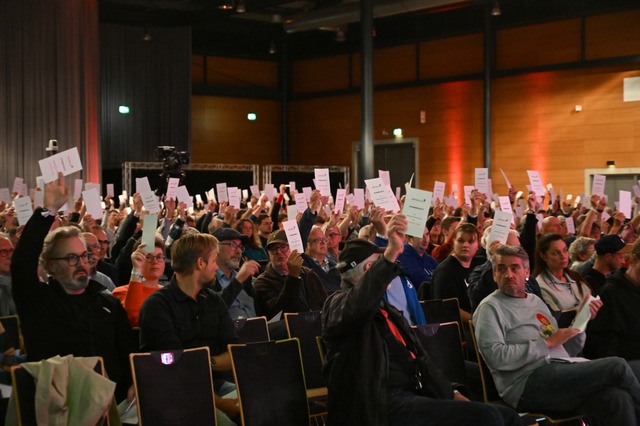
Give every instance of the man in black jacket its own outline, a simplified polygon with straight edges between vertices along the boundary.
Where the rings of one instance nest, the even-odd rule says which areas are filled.
[[[124,309],[118,300],[103,291],[104,287],[89,278],[89,255],[80,229],[75,227],[62,227],[50,232],[57,210],[65,204],[69,197],[69,190],[64,183],[64,177],[60,174],[59,179],[45,186],[44,208],[37,208],[25,227],[20,240],[15,249],[11,267],[13,294],[20,319],[29,361],[37,361],[57,355],[92,356],[101,356],[104,360],[106,371],[110,379],[116,382],[116,400],[123,400],[132,383],[128,356],[137,347]],[[38,275],[38,258],[41,265],[49,275],[49,283],[40,282]]]
[[[362,425],[375,426],[398,425],[406,426],[421,425],[456,425],[465,424],[484,425],[521,424],[519,416],[512,409],[468,401],[445,381],[441,387],[444,398],[422,396],[416,389],[415,362],[428,356],[402,314],[382,299],[389,282],[399,274],[400,268],[396,261],[403,249],[407,220],[403,215],[394,215],[387,226],[388,245],[382,254],[378,247],[363,239],[349,240],[340,255],[338,267],[342,276],[342,289],[328,298],[323,309],[323,338],[327,349],[325,370],[329,391],[329,412],[328,423],[332,425]]]

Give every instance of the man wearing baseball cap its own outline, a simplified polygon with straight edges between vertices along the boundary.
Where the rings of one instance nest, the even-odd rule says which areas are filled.
[[[587,338],[583,353],[590,358],[599,358],[609,356],[618,356],[626,358],[637,377],[640,373],[640,330],[640,238],[632,246],[629,256],[629,267],[621,266],[606,277],[606,284],[601,290],[600,295],[603,305],[598,314],[589,324],[587,328]]]
[[[400,272],[400,267],[396,260],[403,250],[407,221],[405,215],[397,214],[392,217],[387,226],[388,245],[384,250],[364,239],[349,240],[339,255],[337,267],[342,277],[341,290],[330,295],[323,307],[323,338],[326,348],[326,372],[329,400],[328,423],[334,425],[357,425],[380,426],[395,425],[412,426],[473,424],[478,425],[509,425],[522,424],[516,412],[507,407],[499,408],[493,406],[469,401],[453,389],[451,385],[437,369],[429,369],[429,382],[439,391],[425,393],[420,391],[422,382],[417,372],[417,365],[430,365],[431,361],[402,313],[385,301],[384,296],[388,285]]]
[[[632,244],[627,244],[620,236],[613,234],[602,236],[595,244],[596,258],[593,267],[588,270],[583,276],[588,283],[594,296],[599,294],[606,281],[606,276],[612,273],[622,266],[625,261],[626,255],[631,252]]]
[[[248,237],[232,228],[220,227],[212,234],[219,240],[219,249],[216,261],[219,267],[216,273],[214,288],[222,297],[229,308],[229,315],[233,319],[256,317],[254,302],[254,292],[252,278],[259,270],[259,264],[255,261],[247,260],[242,264],[244,243],[248,241]]]
[[[265,270],[255,281],[255,298],[257,315],[265,315],[269,320],[282,312],[291,312],[320,311],[327,296],[326,290],[319,277],[310,269],[303,266],[303,259],[297,250],[291,251],[286,235],[285,230],[278,230],[270,235],[267,242],[266,248],[270,261]]]

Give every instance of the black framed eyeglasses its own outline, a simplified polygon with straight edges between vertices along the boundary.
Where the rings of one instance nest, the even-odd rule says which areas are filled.
[[[278,252],[282,253],[282,254],[286,253],[289,249],[289,245],[281,245],[277,246],[273,246],[266,250],[270,253],[274,254]]]
[[[323,238],[319,238],[309,239],[308,241],[309,243],[313,243],[317,242],[319,243],[323,243],[327,244],[329,240],[329,239],[325,237]]]
[[[76,266],[81,258],[84,263],[91,262],[94,258],[93,253],[85,252],[79,255],[75,254],[69,254],[63,257],[52,258],[49,260],[65,260],[69,266]]]
[[[148,253],[145,257],[147,263],[151,263],[156,262],[160,263],[165,261],[166,257],[163,255],[156,255],[156,256],[149,254]]]
[[[231,242],[222,242],[218,244],[228,246],[232,249],[230,250],[238,250],[236,249],[244,250],[244,246],[242,244],[238,244]]]

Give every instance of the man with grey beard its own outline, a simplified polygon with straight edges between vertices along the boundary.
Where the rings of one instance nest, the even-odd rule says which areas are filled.
[[[57,355],[102,356],[107,374],[117,384],[115,397],[119,401],[124,400],[132,383],[128,355],[137,348],[126,313],[120,302],[112,296],[103,292],[104,287],[90,279],[90,255],[80,229],[73,227],[61,227],[50,232],[57,210],[65,204],[69,197],[69,189],[65,186],[64,177],[60,174],[59,179],[45,185],[44,208],[37,208],[25,226],[22,237],[16,247],[11,265],[12,287],[15,302],[20,319],[29,361],[37,361]],[[41,283],[37,274],[39,262],[49,275],[48,283]]]

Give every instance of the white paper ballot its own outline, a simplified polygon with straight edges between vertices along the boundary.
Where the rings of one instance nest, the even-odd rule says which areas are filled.
[[[537,197],[543,197],[545,193],[544,185],[543,184],[538,171],[532,170],[527,170],[528,175],[532,190],[535,192]]]
[[[9,203],[11,203],[11,194],[9,190],[9,188],[0,188],[0,201],[2,201],[8,204]]]
[[[407,192],[404,204],[401,212],[407,217],[407,234],[418,238],[422,238],[426,224],[433,194],[432,192],[411,188],[409,188]]]
[[[344,209],[344,205],[346,197],[346,190],[344,189],[338,189],[337,191],[334,209],[335,214],[340,214],[342,213]]]
[[[304,253],[304,250],[300,233],[296,220],[288,220],[283,222],[283,228],[285,231],[289,245],[291,251],[296,250],[300,253]]]
[[[19,194],[22,192],[23,188],[23,182],[24,182],[23,178],[19,177],[15,177],[12,190],[12,193],[16,193]]]
[[[82,196],[86,207],[87,213],[91,215],[96,220],[101,218],[102,214],[101,201],[97,190],[94,188],[92,189],[83,191]]]
[[[501,169],[500,168],[501,174],[502,174],[504,179],[506,183],[508,188],[511,188],[512,185],[511,184],[507,177],[506,173]]]
[[[227,187],[227,191],[229,200],[229,205],[232,206],[237,209],[240,209],[241,199],[241,195],[239,190],[238,187]]]
[[[468,185],[464,185],[463,188],[464,194],[465,204],[471,205],[471,201],[470,197],[472,192],[475,188],[474,186]]]
[[[225,183],[217,183],[216,186],[216,190],[217,198],[220,203],[228,202],[230,200],[228,199],[227,184]]]
[[[14,200],[14,205],[19,224],[20,225],[25,225],[33,214],[33,211],[31,203],[31,197],[21,197]]]
[[[159,213],[161,209],[160,208],[159,201],[157,197],[153,191],[148,191],[146,192],[140,193],[145,209],[150,213],[155,214]]]
[[[62,172],[65,177],[75,172],[82,170],[82,165],[79,154],[78,149],[75,147],[46,158],[39,160],[39,165],[44,179],[46,183],[52,182],[58,178],[58,173]]]
[[[553,189],[553,185],[550,183],[548,183],[546,187],[548,192],[549,192],[551,202],[552,204],[555,198]]]
[[[585,331],[588,323],[591,318],[591,313],[589,307],[590,303],[595,300],[600,300],[600,296],[594,297],[590,294],[586,295],[578,309],[578,313],[577,313],[571,326],[572,328],[576,328],[583,332]]]
[[[193,200],[188,191],[186,187],[187,186],[178,186],[176,189],[176,196],[179,202],[184,202],[187,206],[187,208],[192,208],[193,206]]]
[[[389,200],[391,200],[392,207],[391,210],[394,213],[400,211],[400,207],[397,199],[393,191],[389,185],[386,185],[386,188]]]
[[[169,178],[166,195],[165,198],[168,199],[176,199],[176,189],[179,185],[179,179],[177,178]]]
[[[298,207],[296,208],[299,210],[304,211],[307,207],[307,202],[304,194],[302,193],[296,193],[294,197],[295,197],[295,202]]]
[[[277,196],[276,191],[274,184],[270,183],[266,184],[265,183],[264,191],[265,195],[266,195],[269,202],[273,201],[273,199]]]
[[[598,195],[603,196],[604,194],[605,187],[606,183],[606,176],[604,175],[594,175],[593,178],[591,195]]]
[[[438,201],[442,202],[443,200],[444,202],[446,184],[445,182],[437,181],[436,180],[434,184],[433,195],[432,200],[433,200],[432,204],[434,204]]]
[[[365,205],[365,192],[363,188],[354,188],[354,203],[360,210],[364,209]]]
[[[331,191],[329,173],[329,168],[323,168],[321,169],[314,169],[315,181],[316,187],[320,192],[322,196],[331,196]]]
[[[507,240],[513,218],[513,214],[512,213],[499,210],[495,210],[494,217],[489,237],[488,245],[494,241],[498,241],[502,244],[505,244]]]
[[[355,206],[355,196],[351,193],[346,195],[346,201],[349,207],[351,206]]]
[[[392,197],[390,197],[385,185],[381,178],[372,178],[374,179],[365,180],[365,183],[371,195],[371,199],[377,207],[382,207],[387,211],[391,211],[394,207]]]
[[[246,200],[245,201],[249,199],[249,193],[247,189],[243,189],[241,190],[242,196],[242,200]]]
[[[312,188],[310,187],[303,187],[303,193],[305,197],[306,202],[308,203],[310,200],[311,195],[312,191]]]
[[[570,235],[575,235],[576,231],[575,227],[575,223],[573,219],[574,218],[570,216],[565,219],[565,220],[567,228],[567,233]]]
[[[36,190],[33,195],[33,199],[35,208],[42,207],[43,207],[44,203],[44,191]]]
[[[385,185],[387,185],[391,186],[390,176],[390,172],[385,170],[378,170],[379,178],[383,181]]]
[[[287,217],[289,221],[296,221],[296,219],[298,212],[298,205],[294,204],[290,205],[287,205]]]
[[[488,168],[475,168],[475,188],[481,193],[486,195],[490,195],[488,179],[489,179],[488,172]]]
[[[154,253],[155,249],[155,239],[158,217],[158,215],[154,213],[150,213],[145,215],[143,221],[143,225],[142,244],[146,244],[144,251],[148,253]]]
[[[512,206],[510,200],[508,196],[499,196],[499,202],[501,210],[505,212],[513,213]]]
[[[632,199],[630,191],[626,191],[620,190],[619,193],[619,206],[618,210],[623,213],[624,213],[626,218],[629,219],[631,218],[631,213]]]
[[[251,193],[253,197],[260,198],[260,193],[258,185],[251,185],[250,188]]]
[[[147,177],[145,176],[146,177],[136,178],[135,182],[136,184],[136,191],[139,195],[140,194],[147,192],[151,192],[151,189],[150,184]]]
[[[114,190],[114,184],[108,183],[106,186],[106,195],[109,197],[113,198],[115,193]]]
[[[99,196],[101,196],[101,185],[98,183],[94,183],[88,182],[86,183],[85,184],[85,190],[89,190],[94,189],[96,190]]]

